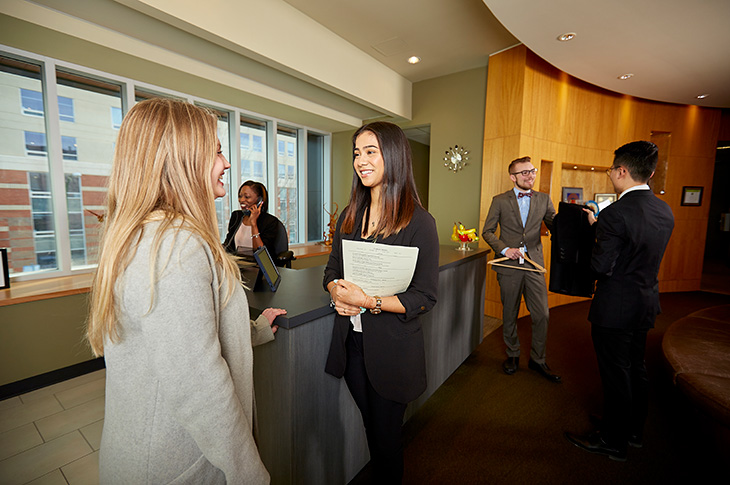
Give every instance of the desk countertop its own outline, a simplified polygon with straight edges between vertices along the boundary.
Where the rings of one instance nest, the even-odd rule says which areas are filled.
[[[324,291],[322,284],[324,266],[318,266],[299,270],[279,268],[282,278],[279,288],[275,293],[268,290],[256,291],[246,291],[251,311],[251,317],[256,317],[267,307],[282,308],[287,309],[287,315],[278,317],[276,323],[283,328],[292,328],[334,312],[329,305],[330,301],[329,295]],[[439,262],[439,270],[442,271],[487,255],[491,251],[487,249],[479,249],[467,252],[458,251],[452,246],[442,246],[440,247]]]

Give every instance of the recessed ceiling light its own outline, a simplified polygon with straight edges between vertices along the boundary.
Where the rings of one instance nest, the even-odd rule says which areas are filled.
[[[618,79],[622,80],[626,80],[634,76],[634,74],[632,73],[628,73],[618,76]]]
[[[420,62],[421,60],[421,58],[417,56],[412,56],[408,58],[407,62],[411,64],[416,64]]]
[[[703,99],[708,97],[710,95],[708,94],[702,94],[695,97],[698,99]]]
[[[559,35],[557,38],[558,41],[565,42],[569,41],[574,39],[576,35],[574,32],[570,32]]]

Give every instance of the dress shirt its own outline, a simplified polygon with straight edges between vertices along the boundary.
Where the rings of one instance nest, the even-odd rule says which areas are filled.
[[[640,185],[632,186],[621,193],[618,197],[619,199],[627,193],[632,191],[639,190],[650,190],[650,188],[648,184],[642,184]]]

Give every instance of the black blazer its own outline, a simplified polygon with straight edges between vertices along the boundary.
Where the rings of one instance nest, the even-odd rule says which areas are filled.
[[[262,242],[267,248],[272,258],[276,260],[278,254],[288,250],[288,240],[286,231],[281,221],[274,216],[268,213],[261,213],[257,220],[257,224]],[[236,253],[235,235],[244,217],[242,210],[237,210],[233,212],[229,221],[228,232],[223,244],[227,252],[234,254]]]
[[[560,202],[558,211],[553,220],[553,225],[551,229],[551,238],[552,242],[549,290],[557,293],[585,297],[592,297],[595,283],[595,277],[590,266],[595,237],[595,230],[588,221],[588,215],[583,211],[584,205]]]
[[[649,190],[637,190],[627,193],[600,213],[596,226],[596,242],[592,254],[591,267],[598,277],[594,296],[589,313],[589,319],[593,324],[604,327],[631,329],[647,329],[653,327],[655,318],[660,311],[658,284],[659,267],[674,226],[674,217],[668,205]]]
[[[376,242],[382,244],[418,247],[419,251],[416,268],[409,288],[403,293],[396,295],[406,310],[405,315],[385,312],[375,315],[367,311],[361,315],[363,331],[364,358],[368,376],[374,388],[382,397],[396,402],[407,403],[418,397],[426,388],[425,350],[422,330],[418,316],[431,310],[437,299],[439,264],[439,242],[434,218],[425,209],[417,207],[408,226],[397,234]],[[347,359],[345,342],[351,326],[350,318],[336,314],[331,343],[325,371],[338,378],[343,376]],[[344,213],[338,221],[329,259],[325,269],[323,283],[326,292],[328,283],[343,276],[341,239],[360,241],[363,216],[361,212],[355,222],[353,234],[341,234]]]

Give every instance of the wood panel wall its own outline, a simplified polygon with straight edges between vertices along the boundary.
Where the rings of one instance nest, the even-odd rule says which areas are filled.
[[[671,137],[665,193],[661,196],[671,207],[675,216],[675,228],[660,271],[660,292],[699,290],[716,147],[722,110],[655,102],[611,92],[581,81],[553,67],[522,45],[490,57],[487,87],[480,221],[482,227],[493,196],[513,187],[506,170],[509,162],[518,157],[531,156],[536,167],[552,167],[552,174],[538,173],[536,187],[544,188],[541,177],[550,175],[550,196],[557,208],[563,186],[583,186],[585,195],[614,191],[604,171],[612,164],[614,150],[625,143],[650,138],[652,132],[669,132]],[[485,314],[501,318],[502,309],[495,272],[488,271]],[[699,207],[680,206],[682,186],[704,186],[703,204]],[[550,307],[583,299],[549,293]],[[548,271],[551,245],[548,236],[544,236],[543,243]],[[527,313],[523,303],[520,316]],[[582,170],[572,169],[573,165],[580,165]]]

